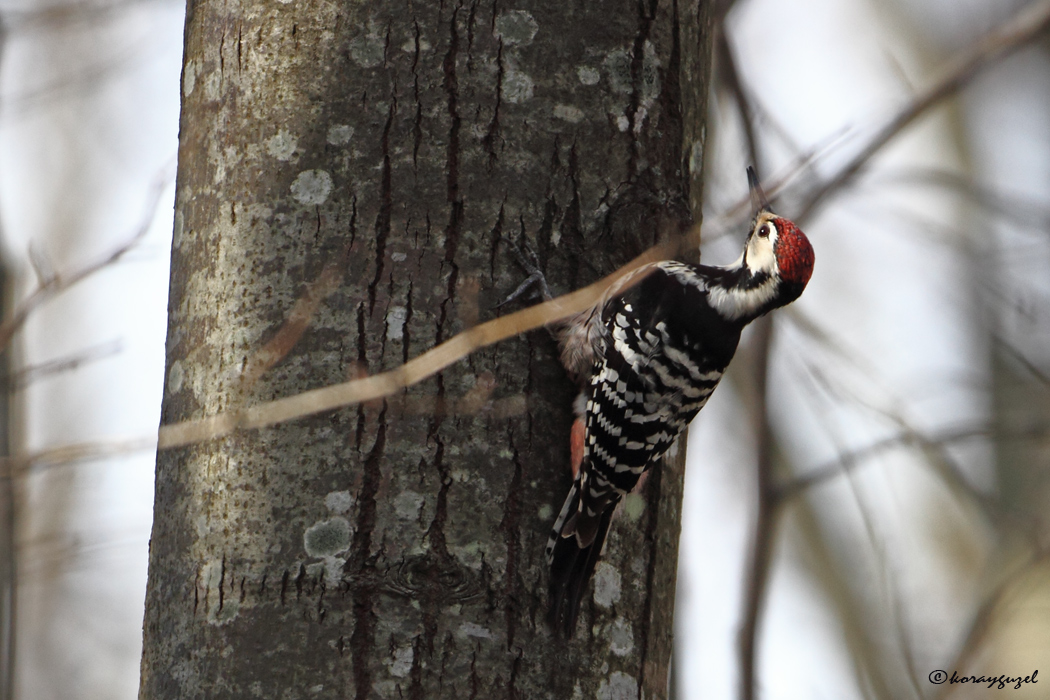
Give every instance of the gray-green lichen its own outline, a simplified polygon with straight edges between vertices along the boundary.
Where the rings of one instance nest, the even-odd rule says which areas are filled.
[[[311,557],[329,557],[344,551],[349,547],[352,533],[350,523],[344,517],[334,517],[327,520],[317,522],[305,530],[303,538],[304,549]]]

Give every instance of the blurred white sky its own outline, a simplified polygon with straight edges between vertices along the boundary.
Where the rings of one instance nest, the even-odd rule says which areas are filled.
[[[897,413],[922,432],[981,421],[988,413],[988,347],[977,318],[979,281],[966,250],[1001,256],[1018,247],[1034,251],[1015,263],[1044,273],[1016,283],[1010,293],[1037,300],[1049,296],[1048,248],[1021,231],[973,225],[977,212],[942,192],[907,185],[900,173],[917,168],[976,174],[978,180],[1043,202],[1050,183],[1050,76],[1044,55],[1029,50],[983,76],[953,110],[942,110],[895,141],[853,189],[806,226],[818,254],[815,277],[797,309],[841,341],[847,357],[825,350],[781,318],[772,377],[777,432],[793,462],[804,467],[825,463],[844,448],[862,446],[901,428],[885,415]],[[176,152],[183,5],[170,0],[152,0],[55,28],[13,23],[0,70],[0,218],[5,255],[19,272],[22,294],[37,284],[26,254],[30,246],[58,272],[82,265],[127,239],[141,222],[153,182]],[[768,175],[782,174],[796,153],[841,139],[817,166],[827,176],[921,88],[949,54],[1010,15],[1020,3],[990,0],[739,0],[729,25],[741,72],[752,93],[777,124],[758,124]],[[135,698],[152,497],[152,453],[36,470],[26,483],[19,618],[20,698]],[[81,442],[138,438],[156,431],[162,382],[172,182],[144,243],[120,263],[36,311],[18,340],[18,361],[26,367],[119,341],[119,352],[33,384],[23,394],[22,453]],[[863,552],[855,577],[869,580],[871,597],[896,603],[922,679],[950,655],[980,582],[965,561],[928,558],[939,528],[953,517],[940,483],[910,454],[901,450],[864,464],[853,476],[815,489],[807,500],[834,550]],[[736,645],[744,560],[753,510],[754,462],[744,409],[729,386],[721,388],[691,432],[680,572],[677,671],[681,698],[731,698],[737,693]],[[838,617],[805,567],[806,553],[793,527],[779,543],[760,647],[763,698],[861,698]],[[712,123],[710,201],[716,210],[744,192],[742,151]],[[1033,359],[1050,360],[1050,340],[1021,316],[1002,319]],[[988,451],[979,446],[956,453],[973,484],[991,490]],[[705,261],[723,264],[736,256],[742,234],[704,250]],[[884,651],[899,647],[895,620],[881,620]],[[984,532],[965,533],[980,561],[988,545]],[[831,376],[838,395],[820,383]]]
[[[818,324],[847,352],[844,358],[809,338],[781,314],[770,382],[776,432],[793,463],[803,470],[901,431],[900,417],[923,434],[982,424],[990,411],[989,351],[980,300],[1001,292],[1046,307],[1048,246],[1027,232],[993,229],[963,200],[903,176],[910,171],[941,171],[975,178],[998,191],[1022,194],[1045,206],[1050,176],[1050,93],[1045,55],[1029,49],[979,78],[961,101],[922,120],[880,153],[856,185],[804,226],[818,254],[814,279],[794,309]],[[950,55],[1011,15],[1021,3],[931,1],[741,0],[728,25],[743,81],[770,121],[756,127],[769,174],[781,175],[799,153],[835,143],[816,164],[821,175],[830,176],[943,68]],[[804,509],[822,524],[826,544],[856,563],[849,582],[890,614],[863,622],[882,654],[894,659],[901,672],[890,689],[894,697],[928,696],[936,690],[925,677],[951,660],[986,583],[979,573],[992,542],[952,500],[920,453],[901,449],[864,463],[853,475],[811,490]],[[754,510],[754,459],[745,409],[723,387],[691,429],[679,581],[678,674],[682,698],[731,698],[738,691],[737,650],[745,558]],[[787,533],[779,537],[760,650],[761,698],[865,698],[867,689],[858,688],[842,622],[830,602],[831,592],[806,571],[814,562],[800,544],[795,507],[788,507]],[[718,141],[717,122],[708,201],[728,203],[742,194],[743,185],[727,182],[743,165],[739,135]],[[980,491],[995,490],[988,446],[979,442],[951,450],[959,468]],[[998,277],[1022,264],[1028,272],[1002,290],[987,289],[972,262],[1017,249],[1021,238],[1032,250],[983,274]],[[1017,326],[1013,336],[1034,360],[1049,357],[1045,323],[1037,332],[1029,317],[1002,319]],[[968,545],[970,557],[939,556],[946,528]],[[713,244],[705,259],[716,264],[733,258],[738,240]],[[914,656],[916,683],[909,682],[902,647]]]
[[[95,260],[131,237],[147,215],[154,221],[146,240],[124,259],[35,311],[16,345],[20,366],[40,364],[102,346],[110,354],[71,371],[38,380],[19,396],[24,425],[13,448],[18,454],[82,442],[139,438],[155,432],[159,417],[174,182],[168,184],[162,206],[147,212],[154,180],[176,153],[184,4],[165,0],[130,4],[95,18],[47,26],[14,20],[0,71],[0,219],[5,256],[19,269],[18,288],[26,294],[38,281],[26,264],[29,245],[59,273]],[[22,517],[17,661],[19,698],[136,698],[148,540],[151,525],[154,454],[144,451],[123,457],[36,470],[25,483]]]

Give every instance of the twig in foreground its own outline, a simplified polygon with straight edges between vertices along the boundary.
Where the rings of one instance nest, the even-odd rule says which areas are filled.
[[[394,369],[375,375],[304,392],[299,394],[204,418],[161,426],[158,437],[158,449],[166,449],[190,444],[229,434],[236,430],[262,427],[349,405],[390,396],[437,373],[481,348],[519,334],[565,318],[590,308],[613,286],[648,263],[673,257],[683,242],[690,240],[688,235],[651,248],[612,274],[580,290],[479,325],[462,332]],[[631,284],[641,281],[639,277],[631,280]]]

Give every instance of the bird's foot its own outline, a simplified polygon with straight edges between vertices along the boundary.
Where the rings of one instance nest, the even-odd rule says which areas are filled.
[[[507,298],[492,308],[498,309],[522,297],[529,291],[538,292],[543,301],[550,301],[553,297],[543,272],[540,267],[538,257],[524,239],[520,244],[506,237],[517,264],[529,275]]]

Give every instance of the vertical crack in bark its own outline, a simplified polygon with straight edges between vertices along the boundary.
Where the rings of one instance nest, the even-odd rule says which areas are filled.
[[[410,326],[413,316],[413,295],[414,285],[410,278],[406,295],[405,315],[402,332],[402,362],[407,364],[409,360],[411,339],[410,332]]]
[[[495,91],[495,104],[486,135],[482,139],[483,146],[489,154],[488,163],[490,170],[494,167],[498,159],[496,150],[497,142],[500,138],[500,112],[502,101],[502,87],[505,69],[503,58],[503,51],[504,45],[501,37],[498,42],[497,57],[497,71]]]
[[[496,262],[500,243],[503,236],[502,232],[504,219],[506,198],[506,192],[499,209],[495,223],[490,231],[489,240],[491,241],[490,254],[490,284],[494,286],[496,278]]]
[[[419,150],[422,140],[422,107],[418,69],[421,52],[420,40],[421,32],[418,21],[413,21],[414,35],[414,50],[411,68],[413,76],[413,97],[416,109],[413,125],[413,149],[412,153],[413,169],[417,171]]]
[[[470,695],[468,696],[468,700],[477,700],[479,693],[480,680],[477,673],[476,662],[477,664],[477,649],[471,654],[469,685],[470,683]]]
[[[357,309],[357,329],[358,333],[357,342],[357,366],[359,371],[367,371],[368,366],[367,353],[367,331],[364,313],[364,303],[359,303]],[[356,406],[357,420],[355,435],[356,450],[360,454],[363,442],[365,426],[365,416],[362,404]]]
[[[196,616],[200,601],[200,595],[201,571],[200,566],[197,565],[194,583],[194,597],[193,612]],[[204,603],[207,607],[207,591],[205,591],[205,599]]]
[[[357,500],[359,511],[347,567],[351,574],[353,597],[354,627],[350,642],[355,692],[355,697],[359,700],[368,699],[372,692],[372,676],[370,663],[374,657],[377,617],[373,607],[378,594],[378,585],[375,574],[375,560],[371,552],[372,536],[376,526],[377,503],[376,498],[381,480],[381,464],[384,456],[387,424],[385,403],[377,418],[376,436],[372,449],[364,461],[362,484]]]
[[[306,578],[306,570],[304,565],[300,564],[295,580],[296,596],[296,602],[300,601],[302,596],[304,583]]]
[[[437,634],[437,619],[440,608],[440,599],[443,589],[442,572],[456,566],[448,549],[444,528],[447,521],[448,509],[447,496],[452,483],[450,470],[444,459],[445,445],[439,433],[443,419],[436,414],[432,421],[427,440],[433,440],[436,444],[434,459],[434,465],[438,472],[441,484],[437,495],[434,516],[425,535],[430,543],[430,552],[436,561],[431,562],[428,573],[430,579],[422,592],[422,609],[424,636],[424,647],[429,659],[434,653],[434,644]],[[444,395],[443,383],[439,383],[439,406]]]
[[[645,682],[646,666],[650,643],[654,587],[654,582],[657,565],[656,561],[659,555],[659,540],[658,531],[660,523],[660,501],[665,463],[662,459],[657,466],[651,470],[648,481],[647,507],[648,517],[646,525],[645,540],[649,548],[649,560],[646,569],[645,596],[639,632],[640,643],[638,687],[640,696]]]
[[[515,687],[516,682],[520,672],[523,659],[523,650],[519,648],[518,652],[511,665],[510,675],[507,687],[507,700],[516,700],[520,697]]]
[[[448,317],[449,304],[453,301],[458,277],[458,266],[455,261],[462,226],[463,206],[459,189],[460,136],[461,120],[458,110],[459,86],[457,72],[457,64],[459,48],[458,22],[458,13],[462,7],[461,2],[453,12],[450,24],[450,45],[443,63],[444,77],[444,86],[448,96],[449,134],[446,163],[447,181],[447,192],[446,199],[450,206],[449,217],[445,231],[444,254],[444,265],[450,266],[446,297],[441,304],[435,342],[440,343],[444,338],[445,324]]]
[[[521,595],[518,568],[521,547],[520,540],[521,513],[522,509],[521,497],[524,469],[518,450],[513,444],[513,432],[508,428],[507,438],[513,452],[514,464],[514,472],[503,506],[504,515],[498,528],[503,533],[507,556],[503,590],[507,640],[507,649],[511,650],[513,646],[517,620],[520,610],[520,601]]]
[[[671,201],[674,214],[679,214],[687,221],[692,221],[692,216],[689,210],[691,177],[688,162],[690,150],[684,147],[684,136],[685,132],[681,80],[682,61],[681,50],[681,39],[682,31],[679,14],[678,0],[672,0],[671,11],[672,22],[671,47],[666,72],[662,72],[661,89],[659,94],[661,134],[657,147],[664,151],[660,160],[666,164],[675,166],[675,171],[669,172],[665,181],[669,193],[680,193],[678,202]]]
[[[382,163],[380,181],[380,206],[375,225],[376,237],[376,245],[375,260],[376,270],[374,278],[368,286],[369,308],[369,316],[373,314],[376,297],[376,290],[384,271],[386,243],[391,230],[392,198],[390,144],[390,133],[396,108],[396,87],[395,95],[391,97],[387,118],[381,138]]]
[[[421,634],[414,637],[412,646],[413,652],[412,664],[409,672],[410,684],[408,698],[410,700],[425,700],[426,696],[423,685],[422,671],[423,667],[422,658],[423,644]]]
[[[220,85],[221,85],[225,78],[225,45],[227,33],[226,29],[226,25],[224,22],[221,33],[218,50]]]
[[[357,197],[355,193],[351,197],[351,212],[347,226],[349,238],[349,240],[345,248],[344,261],[348,267],[356,237],[357,231],[356,227],[357,209]]]
[[[322,571],[319,587],[319,593],[316,606],[316,610],[318,617],[318,625],[323,624],[326,613],[326,609],[324,606],[324,599],[327,588],[327,585],[324,580],[325,573]]]
[[[224,552],[221,562],[220,569],[220,578],[218,590],[218,599],[217,614],[221,614],[223,610],[224,604],[226,569],[226,556]]]
[[[638,164],[640,157],[640,146],[638,135],[641,125],[637,120],[641,119],[640,112],[643,88],[645,44],[649,38],[657,5],[656,0],[651,0],[647,13],[645,0],[638,0],[639,25],[635,38],[631,58],[631,93],[628,101],[626,117],[630,126],[625,132],[630,144],[627,176],[633,180],[637,175]]]
[[[437,680],[438,690],[437,696],[444,696],[444,692],[446,673],[448,671],[450,662],[458,659],[459,654],[452,632],[447,632],[442,644],[444,652],[442,656],[441,665]]]
[[[561,227],[561,238],[571,266],[573,288],[584,286],[580,277],[581,260],[584,242],[578,175],[579,162],[575,140],[569,149],[569,159],[567,175],[571,186],[571,195],[569,203],[566,208]]]
[[[476,18],[477,0],[473,0],[470,7],[467,20],[467,58],[466,65],[468,73],[473,72],[474,68],[473,52],[474,44],[474,29]]]
[[[458,173],[459,159],[459,134],[461,123],[461,119],[458,113],[458,92],[459,88],[457,72],[457,66],[459,47],[458,26],[458,13],[462,6],[461,2],[453,12],[450,22],[450,39],[449,48],[443,61],[444,87],[447,94],[447,105],[450,122],[446,163],[447,183],[447,201],[452,202],[458,201],[459,197]]]

